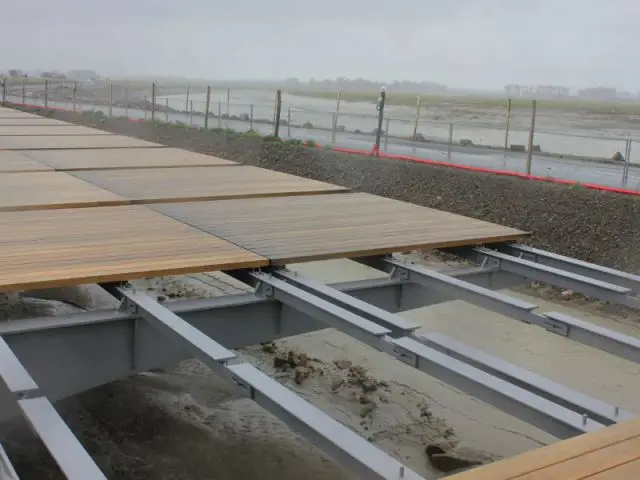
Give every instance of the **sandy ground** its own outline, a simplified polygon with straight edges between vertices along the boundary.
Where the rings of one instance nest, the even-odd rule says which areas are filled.
[[[59,411],[110,478],[174,480],[277,478],[344,479],[353,477],[251,401],[244,398],[197,361],[189,361],[160,372],[151,372],[101,387],[58,403]],[[433,442],[453,445],[463,455],[479,462],[509,456],[555,441],[550,436],[358,342],[330,328],[267,345],[250,347],[238,353],[322,410],[430,479],[444,475],[428,463],[424,447]],[[627,409],[640,411],[632,393],[640,388],[640,367],[570,342],[537,329],[482,311],[462,302],[451,302],[406,313],[428,330],[438,330]],[[19,420],[4,430],[3,443],[22,477],[35,480],[63,478]],[[217,273],[137,282],[141,288],[170,298],[191,298],[237,292],[242,285]],[[379,274],[347,260],[316,263],[298,267],[302,272],[327,281],[375,277]],[[590,320],[638,336],[637,319],[614,320],[597,315],[597,309],[588,303],[567,302],[544,305],[584,316]],[[297,367],[274,366],[274,358],[287,358],[291,350]],[[96,306],[104,307],[112,301],[92,287]],[[544,301],[520,293],[516,295],[539,303]],[[56,303],[59,313],[73,308]],[[575,374],[586,369],[590,375]]]

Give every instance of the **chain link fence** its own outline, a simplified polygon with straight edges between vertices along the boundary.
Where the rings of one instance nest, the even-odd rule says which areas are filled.
[[[278,119],[280,138],[297,139],[320,145],[363,150],[370,150],[375,140],[378,117],[373,93],[371,105],[349,103],[338,99],[333,109],[328,109],[329,102],[286,94],[282,101],[280,118],[276,119],[276,93],[263,90],[239,90],[127,82],[80,82],[26,79],[5,79],[2,84],[2,101],[77,111],[100,112],[109,117],[123,117],[181,124],[208,129],[230,129],[240,132],[252,131],[264,135],[273,134]],[[427,107],[419,104],[412,111],[406,107],[386,106],[380,151],[388,153],[490,169],[498,169],[549,178],[591,183],[640,191],[640,162],[637,144],[640,140],[630,135],[610,136],[559,132],[535,126],[537,120],[544,124],[546,113],[505,111],[489,119],[492,125],[482,125],[466,119],[440,117],[437,121],[422,118]]]

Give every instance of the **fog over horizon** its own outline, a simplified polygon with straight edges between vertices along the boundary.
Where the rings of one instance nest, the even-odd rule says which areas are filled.
[[[602,85],[640,92],[640,3],[636,0],[475,0],[399,0],[395,2],[366,2],[362,0],[310,2],[249,0],[222,4],[209,0],[139,0],[129,1],[61,0],[56,3],[40,0],[3,1],[0,19],[0,38],[5,46],[0,57],[0,69],[45,70],[93,69],[106,76],[176,76],[216,80],[260,79],[279,80],[294,76],[303,80],[344,77],[386,81],[399,80],[439,82],[454,88],[501,89],[506,84],[551,84],[577,88]]]

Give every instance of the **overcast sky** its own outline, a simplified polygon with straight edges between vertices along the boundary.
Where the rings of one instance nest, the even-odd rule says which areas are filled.
[[[103,75],[176,75],[213,79],[333,78],[341,76],[383,80],[433,80],[454,87],[499,88],[508,83],[534,84],[547,83],[576,87],[606,85],[640,92],[640,0],[399,0],[383,2],[379,0],[235,0],[105,0],[0,0],[0,69],[58,69],[93,68]]]

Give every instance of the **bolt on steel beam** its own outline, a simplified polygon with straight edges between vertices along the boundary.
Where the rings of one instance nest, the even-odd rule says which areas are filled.
[[[415,337],[419,342],[440,352],[453,357],[492,375],[533,393],[582,415],[586,414],[590,418],[607,426],[634,418],[634,415],[615,406],[601,401],[557,383],[484,352],[445,335],[435,332],[432,332]]]
[[[631,295],[633,290],[626,287],[544,265],[486,248],[479,247],[470,249],[460,249],[456,252],[483,265],[494,265],[504,270],[533,280],[578,292],[590,297],[633,308],[640,309],[640,299]]]
[[[87,452],[59,415],[50,402],[44,397],[19,400],[18,405],[30,426],[40,438],[66,477],[70,480],[106,480],[107,477],[103,474]]]
[[[261,273],[251,273],[259,281],[258,290],[301,312],[305,313],[372,347],[423,371],[433,377],[452,385],[542,429],[560,438],[567,438],[603,427],[600,423],[581,415],[525,390],[421,344],[412,337],[391,338],[389,329],[373,328],[377,324],[363,318],[344,308],[336,306],[306,291],[296,287],[272,275]]]
[[[498,251],[521,259],[526,260],[542,265],[562,270],[587,277],[622,286],[630,289],[635,292],[640,292],[640,275],[630,273],[579,260],[524,245],[514,244],[504,244],[495,247]]]
[[[310,440],[314,445],[361,478],[387,480],[395,479],[414,480],[424,480],[420,476],[351,430],[310,404],[288,389],[258,370],[250,364],[238,364],[225,367],[231,372],[233,381],[245,390],[246,395],[281,420],[291,428]]]
[[[385,259],[386,263],[394,267],[392,275],[402,279],[416,283],[425,287],[463,300],[478,306],[526,323],[536,325],[544,328],[551,332],[640,364],[640,339],[625,335],[575,319],[566,315],[560,315],[553,312],[539,314],[532,311],[538,306],[514,298],[500,292],[495,292],[448,276],[417,265],[405,264],[392,259]]]

